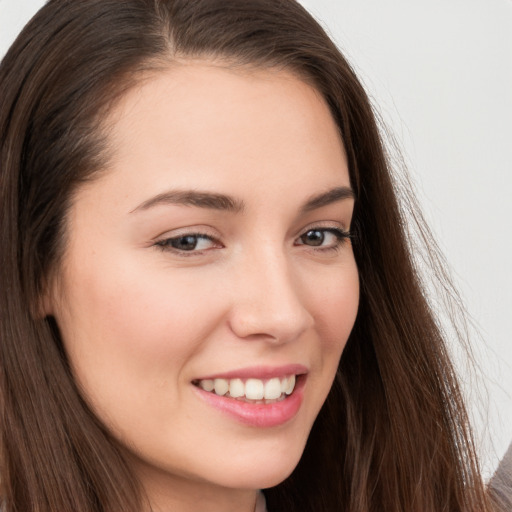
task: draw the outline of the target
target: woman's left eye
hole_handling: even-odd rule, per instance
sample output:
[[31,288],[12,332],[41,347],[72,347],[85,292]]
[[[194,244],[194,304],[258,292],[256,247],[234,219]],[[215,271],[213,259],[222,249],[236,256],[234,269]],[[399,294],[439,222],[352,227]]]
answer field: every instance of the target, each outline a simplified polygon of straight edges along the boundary
[[209,249],[218,246],[218,245],[212,237],[204,234],[186,234],[184,235],[157,241],[155,244],[164,250],[172,250],[183,253],[186,252],[190,253]]
[[296,245],[306,245],[314,248],[318,247],[320,249],[337,249],[346,240],[350,238],[350,233],[347,232],[340,229],[332,228],[315,228],[307,231],[296,240]]

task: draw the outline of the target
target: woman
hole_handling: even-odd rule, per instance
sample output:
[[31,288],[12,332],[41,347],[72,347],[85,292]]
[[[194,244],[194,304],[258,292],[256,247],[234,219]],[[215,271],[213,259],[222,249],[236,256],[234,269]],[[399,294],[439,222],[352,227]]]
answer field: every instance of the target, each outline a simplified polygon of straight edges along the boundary
[[423,292],[411,255],[387,160],[369,102],[352,70],[324,32],[300,5],[290,0],[168,1],[51,0],[29,24],[3,59],[0,71],[1,185],[2,494],[6,511],[254,510],[263,506],[258,490],[263,489],[269,511],[490,510],[475,455],[462,398],[441,334]]

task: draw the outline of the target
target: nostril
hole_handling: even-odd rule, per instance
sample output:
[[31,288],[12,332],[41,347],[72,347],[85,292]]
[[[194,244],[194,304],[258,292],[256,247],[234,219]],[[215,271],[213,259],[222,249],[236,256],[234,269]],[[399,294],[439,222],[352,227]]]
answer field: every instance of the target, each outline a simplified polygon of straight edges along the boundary
[[297,312],[293,314],[285,314],[275,311],[264,311],[244,310],[240,305],[232,311],[230,319],[230,326],[233,332],[240,338],[251,341],[288,342],[297,338],[306,331],[313,326],[313,317],[306,311]]

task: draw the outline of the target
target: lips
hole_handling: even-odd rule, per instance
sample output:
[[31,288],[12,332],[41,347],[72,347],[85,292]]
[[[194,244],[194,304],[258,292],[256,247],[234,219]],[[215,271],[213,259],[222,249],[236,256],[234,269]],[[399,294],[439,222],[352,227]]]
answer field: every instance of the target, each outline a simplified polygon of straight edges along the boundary
[[279,368],[257,368],[240,370],[198,379],[192,382],[200,397],[215,408],[246,424],[261,427],[268,427],[280,425],[292,419],[298,411],[302,402],[307,370],[303,365],[290,365]]

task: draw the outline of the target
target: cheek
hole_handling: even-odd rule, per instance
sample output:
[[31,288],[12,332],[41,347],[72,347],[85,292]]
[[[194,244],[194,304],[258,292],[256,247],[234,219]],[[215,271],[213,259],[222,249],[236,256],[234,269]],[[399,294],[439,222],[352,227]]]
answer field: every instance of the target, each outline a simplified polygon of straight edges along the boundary
[[357,314],[359,301],[359,281],[357,268],[354,261],[349,263],[336,277],[324,280],[323,286],[319,287],[316,292],[311,294],[318,332],[326,355],[336,355],[340,356],[355,322]]
[[309,279],[307,290],[308,306],[315,319],[316,335],[310,346],[313,354],[309,381],[308,392],[311,399],[308,403],[308,413],[314,421],[330,390],[338,368],[340,358],[352,329],[357,315],[359,299],[359,281],[357,268],[354,261],[349,260],[342,266],[335,268],[328,268],[323,272],[316,272],[317,279],[313,285]]
[[132,390],[134,399],[137,395],[142,399],[151,394],[151,386],[178,383],[182,368],[204,341],[215,326],[218,316],[212,307],[213,301],[204,307],[204,298],[210,292],[203,287],[190,285],[189,280],[177,278],[175,274],[171,277],[146,265],[138,265],[117,259],[116,264],[95,265],[88,268],[75,267],[72,280],[68,279],[61,306],[57,319],[68,355],[77,379],[91,400],[109,401],[109,394],[119,396],[124,388]]

